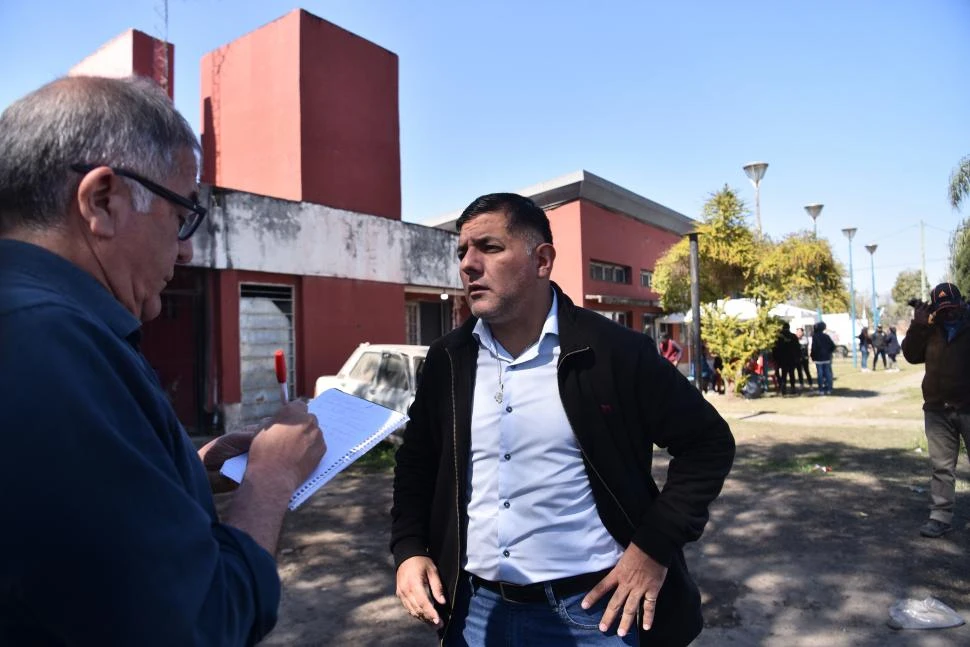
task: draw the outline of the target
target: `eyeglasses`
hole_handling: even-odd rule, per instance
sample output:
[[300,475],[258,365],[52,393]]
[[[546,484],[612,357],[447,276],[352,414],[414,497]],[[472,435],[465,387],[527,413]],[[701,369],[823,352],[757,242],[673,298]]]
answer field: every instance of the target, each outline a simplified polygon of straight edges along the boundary
[[[190,213],[186,215],[180,215],[180,225],[177,236],[180,241],[184,241],[190,238],[195,232],[207,213],[207,209],[194,200],[174,192],[134,172],[121,168],[108,166],[114,174],[134,180],[154,194],[174,204],[188,209]],[[80,173],[88,173],[102,165],[84,164],[73,164],[70,168],[74,171]]]

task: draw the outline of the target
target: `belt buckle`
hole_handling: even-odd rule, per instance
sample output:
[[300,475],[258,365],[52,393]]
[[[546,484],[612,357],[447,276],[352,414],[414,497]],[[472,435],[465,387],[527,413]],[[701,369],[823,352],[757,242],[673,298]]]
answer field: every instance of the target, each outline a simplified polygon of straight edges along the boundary
[[500,594],[503,600],[510,602],[515,602],[517,601],[511,598],[506,595],[506,583],[499,580],[498,585]]

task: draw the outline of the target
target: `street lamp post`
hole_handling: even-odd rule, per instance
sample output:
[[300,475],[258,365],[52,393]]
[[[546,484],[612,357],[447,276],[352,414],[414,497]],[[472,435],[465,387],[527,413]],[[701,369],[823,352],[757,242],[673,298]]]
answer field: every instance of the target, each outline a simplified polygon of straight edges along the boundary
[[878,327],[880,320],[880,315],[878,309],[878,303],[876,291],[876,287],[874,273],[874,254],[877,248],[876,244],[865,245],[866,250],[870,253],[871,267],[872,299],[873,325]]
[[[824,205],[819,203],[815,203],[804,206],[805,210],[809,214],[813,221],[813,238],[817,243],[817,219],[821,212]],[[822,315],[820,299],[818,289],[818,279],[816,275],[815,285],[817,312],[817,321],[822,321]]]
[[857,359],[856,339],[855,316],[855,303],[853,269],[852,256],[852,240],[857,231],[857,228],[843,228],[841,232],[848,238],[849,244],[849,263],[850,285],[850,314],[851,324],[852,346],[853,367],[857,368],[858,364]]
[[760,239],[762,235],[762,227],[760,211],[760,182],[766,171],[768,164],[764,162],[751,162],[742,167],[747,176],[754,186],[755,190],[755,207],[757,231]]

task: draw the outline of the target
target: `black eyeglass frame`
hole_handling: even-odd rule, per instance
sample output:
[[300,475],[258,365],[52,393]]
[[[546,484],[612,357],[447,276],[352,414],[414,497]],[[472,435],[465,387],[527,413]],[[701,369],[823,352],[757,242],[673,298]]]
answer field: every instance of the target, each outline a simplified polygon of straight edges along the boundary
[[181,195],[134,172],[124,168],[106,165],[84,164],[72,164],[70,168],[74,171],[80,173],[88,173],[101,166],[107,166],[114,174],[134,180],[156,195],[172,203],[185,208],[193,213],[198,217],[191,220],[186,219],[185,224],[181,225],[177,234],[180,241],[188,240],[195,232],[207,214],[207,209],[194,200]]

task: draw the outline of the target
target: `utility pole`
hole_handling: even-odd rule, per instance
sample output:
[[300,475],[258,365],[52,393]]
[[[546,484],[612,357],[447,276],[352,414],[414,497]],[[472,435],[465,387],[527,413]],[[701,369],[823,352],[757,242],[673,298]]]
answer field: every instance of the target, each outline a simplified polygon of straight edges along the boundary
[[920,238],[921,260],[920,285],[920,298],[924,301],[928,301],[926,274],[925,245],[925,233],[923,220],[921,218],[920,223]]

